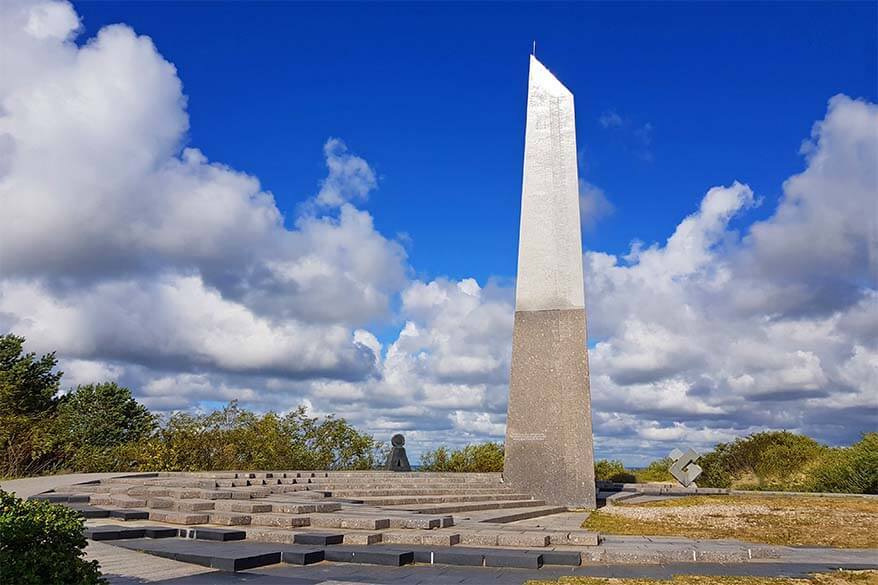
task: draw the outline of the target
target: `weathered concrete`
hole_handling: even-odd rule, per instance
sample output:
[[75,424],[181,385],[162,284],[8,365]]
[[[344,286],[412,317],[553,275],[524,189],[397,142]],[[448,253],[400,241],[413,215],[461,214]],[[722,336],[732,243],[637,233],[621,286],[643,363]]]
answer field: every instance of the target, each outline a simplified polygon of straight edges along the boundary
[[577,166],[573,95],[535,57],[531,57],[527,112],[516,301],[506,439],[504,476],[515,489],[527,492],[551,504],[594,509],[596,504],[593,464],[593,438],[591,424]]
[[595,492],[588,370],[585,342],[585,311],[581,309],[516,312],[513,336],[513,355],[507,423],[505,478],[514,489],[529,493],[552,504],[591,509],[595,508]]

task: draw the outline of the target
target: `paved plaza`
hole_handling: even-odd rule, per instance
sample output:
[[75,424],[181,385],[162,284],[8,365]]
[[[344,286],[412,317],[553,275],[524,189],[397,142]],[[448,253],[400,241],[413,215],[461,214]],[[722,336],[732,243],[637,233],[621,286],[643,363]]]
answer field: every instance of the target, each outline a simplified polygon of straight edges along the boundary
[[[209,474],[102,474],[48,477],[4,482],[0,486],[26,497],[84,499],[95,502],[66,502],[72,507],[122,513],[116,516],[88,519],[88,529],[97,539],[114,532],[153,530],[152,535],[171,528],[172,538],[144,537],[89,540],[87,556],[98,561],[112,584],[158,583],[191,585],[212,583],[305,584],[332,583],[478,583],[519,584],[531,579],[555,578],[565,575],[666,577],[675,574],[766,575],[797,575],[836,569],[878,569],[876,550],[783,547],[724,540],[697,540],[672,537],[602,536],[594,544],[553,544],[553,536],[587,533],[578,528],[589,512],[560,510],[550,506],[491,507],[485,504],[512,501],[502,486],[485,487],[493,474],[458,474],[457,489],[478,478],[476,491],[489,490],[491,498],[474,500],[483,506],[436,516],[437,499],[448,498],[447,505],[467,508],[467,503],[442,474],[391,474],[387,472],[352,472],[336,476],[328,472],[285,472],[311,475],[310,482],[283,483],[282,471],[269,477],[248,477],[240,482],[226,478],[205,479]],[[223,503],[247,506],[315,506],[320,502],[335,511],[296,514],[270,511],[249,514],[251,520],[263,513],[275,523],[300,518],[298,527],[227,526],[209,521],[229,518],[230,511],[215,512],[203,506]],[[254,558],[268,559],[263,564],[234,571],[217,570],[218,563],[252,562]],[[490,566],[490,557],[514,565],[523,559],[531,563],[536,554],[545,558],[540,567]],[[208,523],[180,524],[168,520],[188,520],[191,514],[207,515]],[[505,522],[491,521],[529,509],[534,516]],[[144,512],[148,519],[124,520],[126,512]],[[399,504],[401,500],[429,498],[430,504]],[[191,536],[201,531],[212,540],[179,537],[180,531]],[[323,560],[305,561],[306,554],[324,552]],[[497,545],[502,534],[521,545]],[[446,519],[447,526],[428,527],[434,518]],[[168,498],[173,501],[171,508],[150,508],[150,502],[165,505]],[[542,535],[545,546],[534,546],[534,535]],[[272,556],[299,560],[271,563]],[[304,525],[302,518],[316,519],[318,526]],[[144,509],[119,506],[146,502]],[[308,542],[325,542],[320,545],[298,543],[296,535]],[[180,512],[178,508],[202,508],[196,512]],[[407,487],[406,481],[421,484],[420,488]],[[203,487],[184,487],[197,480]],[[344,487],[335,494],[329,487]],[[214,499],[203,498],[212,490]],[[395,566],[375,563],[400,562]]]

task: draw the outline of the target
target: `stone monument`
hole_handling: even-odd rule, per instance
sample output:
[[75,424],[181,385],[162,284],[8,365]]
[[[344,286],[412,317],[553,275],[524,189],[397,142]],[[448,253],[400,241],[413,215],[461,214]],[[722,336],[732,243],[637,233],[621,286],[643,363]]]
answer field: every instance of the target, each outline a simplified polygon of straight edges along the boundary
[[391,439],[391,450],[386,461],[385,468],[390,471],[405,472],[411,471],[411,467],[404,447],[405,439],[402,434],[395,434]]
[[594,459],[586,344],[586,329],[573,94],[531,55],[528,94],[519,247],[511,371],[505,449],[504,479],[513,487],[556,505],[595,509]]

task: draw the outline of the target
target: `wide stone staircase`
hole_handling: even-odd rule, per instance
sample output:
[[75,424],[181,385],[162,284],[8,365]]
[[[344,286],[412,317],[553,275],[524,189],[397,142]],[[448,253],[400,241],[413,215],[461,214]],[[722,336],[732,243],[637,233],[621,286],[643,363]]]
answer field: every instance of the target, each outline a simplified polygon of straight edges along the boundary
[[[475,553],[469,547],[538,548],[550,552],[555,547],[577,547],[598,545],[598,535],[584,530],[553,530],[509,524],[568,511],[510,488],[497,473],[399,473],[376,471],[285,471],[277,472],[225,472],[136,474],[72,486],[69,492],[41,494],[35,497],[62,503],[78,510],[88,521],[92,539],[145,541],[144,548],[161,549],[137,530],[150,528],[167,537],[167,528],[176,527],[178,536],[225,541],[245,540],[249,542],[330,547],[337,554],[337,546],[384,546],[356,559],[371,558],[395,547],[456,547],[469,563]],[[121,524],[140,520],[140,526],[126,531],[101,522]]]

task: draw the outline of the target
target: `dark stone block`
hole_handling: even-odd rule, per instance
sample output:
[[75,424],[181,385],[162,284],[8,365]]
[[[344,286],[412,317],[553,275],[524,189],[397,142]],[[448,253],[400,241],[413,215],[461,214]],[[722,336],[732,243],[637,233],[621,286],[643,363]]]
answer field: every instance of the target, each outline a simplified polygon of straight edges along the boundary
[[149,520],[149,515],[148,511],[128,509],[119,509],[117,510],[113,510],[109,512],[109,516],[113,518],[121,519],[125,521],[136,520]]
[[482,566],[484,563],[485,555],[484,551],[478,550],[469,550],[451,548],[447,549],[438,549],[433,551],[433,563],[438,564],[476,566]]
[[85,538],[97,541],[108,540],[116,540],[120,538],[120,531],[117,527],[111,526],[98,526],[94,527],[85,527],[84,532]]
[[84,531],[86,538],[97,541],[100,540],[111,540],[130,539],[143,538],[144,534],[144,528],[126,528],[114,526],[97,526],[95,527],[86,527]]
[[86,505],[77,504],[69,506],[72,509],[78,512],[86,519],[106,518],[110,516],[110,511],[105,509]]
[[119,541],[115,542],[114,544],[123,548],[144,552],[164,558],[175,559],[175,548],[180,545],[171,545],[161,542],[156,542],[146,538],[141,539],[135,539]]
[[[171,558],[175,560],[192,564],[195,564],[207,567],[212,567],[212,557],[208,554],[201,552],[182,550],[184,551],[168,551],[171,556],[165,558]],[[164,551],[146,551],[154,554],[157,552],[166,552]],[[165,556],[163,553],[158,556]]]
[[120,528],[119,532],[121,539],[126,539],[143,538],[145,534],[145,528]]
[[190,540],[177,538],[170,538],[161,540],[141,539],[118,543],[123,547],[171,559],[226,571],[239,571],[279,563],[281,558],[281,547],[243,543],[226,543]]
[[324,550],[321,548],[285,548],[281,553],[281,561],[285,563],[299,565],[306,565],[324,561]]
[[536,569],[541,567],[543,563],[543,558],[542,553],[535,553],[527,551],[505,551],[497,550],[485,553],[485,566],[490,567],[503,567],[526,568]]
[[[27,499],[30,500],[46,501],[52,503],[67,503],[71,496],[70,494],[52,493],[46,494],[39,494],[28,497]],[[89,500],[85,500],[86,502]]]
[[414,553],[410,550],[377,549],[373,547],[364,546],[362,547],[351,547],[333,546],[325,550],[325,560],[329,561],[384,565],[393,566],[400,566],[414,562]]
[[303,533],[294,535],[294,541],[296,544],[311,545],[316,545],[323,546],[341,544],[343,541],[343,534],[327,533]]
[[223,541],[221,542],[243,540],[246,538],[246,532],[242,530],[214,528],[197,527],[195,528],[187,528],[179,529],[179,535],[184,538],[214,541]]
[[172,538],[178,536],[179,529],[167,527],[146,527],[144,530],[144,536],[148,538],[158,539],[159,538]]
[[527,551],[536,554],[541,554],[543,559],[543,565],[549,565],[580,566],[582,562],[581,557],[581,553],[577,551]]
[[432,553],[437,547],[423,545],[381,544],[369,545],[370,550],[396,551],[404,553],[413,552],[413,562],[417,563],[430,564],[433,562],[432,557]]
[[412,551],[413,555],[413,562],[420,563],[429,564],[433,564],[433,551],[429,549],[418,549]]
[[90,496],[83,494],[76,495],[69,495],[66,501],[69,503],[85,504],[90,501]]
[[210,558],[210,567],[225,571],[240,571],[268,565],[276,564],[281,562],[281,551],[269,552],[251,554],[222,556],[217,555]]

